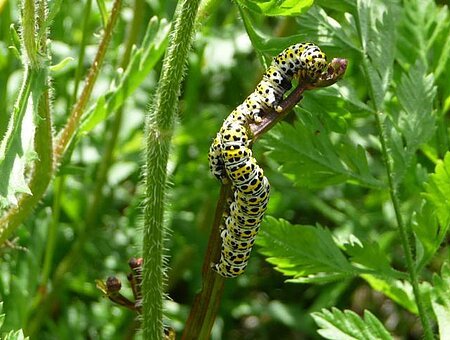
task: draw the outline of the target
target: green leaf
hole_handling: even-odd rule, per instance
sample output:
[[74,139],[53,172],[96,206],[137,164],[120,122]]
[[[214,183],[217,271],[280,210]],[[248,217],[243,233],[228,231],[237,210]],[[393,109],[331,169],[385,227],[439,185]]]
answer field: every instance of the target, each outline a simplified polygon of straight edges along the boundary
[[322,327],[317,331],[321,336],[327,339],[340,339],[383,340],[393,339],[393,338],[382,324],[370,311],[366,310],[364,312],[364,320],[362,318],[352,311],[348,310],[343,311],[343,312],[336,308],[332,308],[331,311],[324,309],[320,312],[312,313],[312,316],[319,327]]
[[356,263],[360,265],[364,268],[372,270],[380,276],[393,277],[399,278],[405,276],[401,273],[397,272],[392,268],[389,260],[387,256],[385,251],[380,248],[378,243],[374,242],[362,242],[359,240],[354,241],[354,239],[349,243],[344,244],[344,248],[346,253],[350,256],[351,263]]
[[383,2],[378,0],[357,0],[357,25],[359,29],[359,35],[362,47],[363,69],[369,82],[369,88],[374,107],[377,112],[382,110],[384,98],[392,77],[395,47],[395,43],[396,1]]
[[433,277],[433,287],[431,291],[431,302],[434,313],[435,313],[439,329],[440,339],[445,339],[450,333],[450,298],[449,294],[450,288],[450,266],[447,262],[442,265],[441,271],[441,277],[435,274]]
[[413,216],[411,223],[416,239],[416,264],[418,272],[430,261],[440,247],[440,246],[446,235],[448,229],[448,225],[441,227],[439,225],[434,206],[429,201],[425,201],[419,212]]
[[250,16],[248,12],[243,8],[239,7],[240,12],[248,35],[253,45],[259,52],[267,54],[272,57],[288,46],[305,40],[307,36],[303,33],[287,37],[274,38],[261,32],[257,29]]
[[331,9],[344,12],[349,12],[356,7],[356,1],[352,0],[316,0],[315,5],[317,5],[316,7],[330,8]]
[[260,252],[268,257],[267,261],[275,265],[277,270],[281,271],[283,274],[297,278],[302,278],[315,279],[322,282],[325,281],[338,280],[344,277],[354,276],[358,274],[359,270],[353,266],[344,255],[334,241],[330,232],[326,229],[320,227],[293,225],[283,219],[277,220],[271,217],[267,217],[264,221],[258,238],[256,243],[261,247]]
[[426,74],[425,66],[418,60],[415,65],[410,68],[409,72],[402,75],[397,91],[399,103],[403,110],[400,113],[398,125],[406,144],[405,157],[407,164],[409,160],[419,147],[431,138],[435,130],[436,119],[433,108],[433,104],[436,94],[436,88],[434,85],[434,78],[432,74]]
[[277,270],[288,276],[294,276],[287,282],[302,283],[316,283],[320,284],[338,281],[348,278],[359,276],[365,280],[376,290],[381,292],[413,313],[417,313],[417,309],[412,291],[411,285],[406,281],[399,280],[405,278],[405,275],[392,269],[387,258],[375,243],[364,244],[360,240],[344,245],[343,250],[336,244],[329,230],[319,227],[300,225],[293,225],[282,219],[277,220],[272,217],[267,217],[263,221],[259,235],[255,242],[261,247],[259,251],[268,257],[267,261],[275,266]]
[[439,160],[436,166],[434,174],[430,175],[429,181],[425,186],[426,189],[425,198],[431,203],[434,208],[441,228],[447,230],[450,222],[450,152],[447,152],[443,160]]
[[296,16],[304,12],[313,4],[314,0],[237,0],[238,4],[243,7],[251,10],[259,14],[262,14],[268,16]]
[[429,141],[433,135],[436,128],[436,116],[432,106],[436,96],[436,88],[434,84],[434,78],[432,74],[426,74],[425,66],[418,60],[414,66],[410,68],[408,72],[402,74],[401,79],[396,92],[398,98],[399,108],[392,108],[393,115],[387,118],[384,123],[388,138],[388,146],[393,160],[394,170],[394,180],[395,184],[401,183],[407,171],[413,164],[414,157],[419,147]]
[[29,337],[25,337],[22,330],[20,329],[21,330],[13,331],[8,332],[10,333],[5,334],[3,339],[6,340],[24,340],[29,339]]
[[429,0],[409,0],[407,6],[402,7],[402,16],[398,28],[397,49],[396,58],[402,67],[406,69],[418,59],[425,63],[429,69],[434,70],[434,75],[436,79],[440,77],[447,67],[450,53],[450,37],[448,33],[450,28],[449,13],[448,8],[438,5],[435,1]]
[[68,65],[74,61],[74,58],[70,57],[66,57],[57,64],[52,66],[50,66],[50,70],[52,73],[52,75],[55,75],[64,70]]
[[[281,172],[293,180],[298,186],[315,187],[324,187],[335,184],[350,182],[369,187],[382,187],[381,183],[371,175],[365,152],[360,146],[354,146],[345,135],[333,136],[341,138],[336,142],[332,142],[330,137],[331,131],[325,124],[325,118],[320,119],[316,113],[312,114],[303,110],[298,120],[293,126],[286,123],[279,124],[272,129],[269,135],[264,138],[264,144],[273,152],[269,155],[281,165]],[[334,130],[340,130],[343,128],[334,126]],[[329,125],[332,126],[336,122],[330,121]]]
[[304,32],[308,38],[322,46],[329,46],[335,48],[359,52],[361,50],[360,43],[357,38],[357,33],[355,29],[354,17],[348,13],[347,14],[348,21],[340,20],[339,21],[328,15],[326,11],[317,6],[314,6],[306,13],[298,18],[299,24],[302,28],[302,32]]
[[7,130],[0,142],[0,208],[16,203],[16,194],[21,193],[26,193],[31,194],[25,178],[25,173],[29,168],[29,164],[35,159],[34,142],[35,123],[39,116],[37,110],[40,97],[45,88],[47,74],[46,69],[38,69],[34,70],[26,70],[21,89],[9,120]]
[[412,313],[417,314],[418,312],[411,284],[407,281],[394,279],[394,278],[383,277],[379,277],[372,275],[362,275],[362,278],[366,280],[374,290],[381,292],[389,298],[405,308]]
[[138,87],[146,78],[150,72],[163,55],[167,45],[170,25],[164,20],[159,20],[154,16],[150,21],[144,38],[142,47],[134,51],[130,63],[125,71],[122,75],[116,87],[102,96],[98,98],[96,104],[88,110],[85,116],[78,132],[82,134],[89,132],[99,123],[106,119],[109,114],[117,110],[125,101]]
[[[0,330],[2,327],[4,322],[5,316],[5,314],[0,314]],[[0,302],[0,313],[2,312],[3,308],[3,302],[4,301]]]
[[103,25],[105,28],[108,22],[109,16],[109,14],[104,0],[97,0],[97,5],[99,9],[101,16]]
[[[3,334],[3,337],[0,339],[7,340],[25,340],[30,338],[28,337],[25,338],[23,333],[22,329],[16,331],[12,330],[7,333]],[[0,314],[0,329],[2,328],[5,318],[5,314]],[[2,312],[3,308],[3,302],[0,302],[0,313]]]

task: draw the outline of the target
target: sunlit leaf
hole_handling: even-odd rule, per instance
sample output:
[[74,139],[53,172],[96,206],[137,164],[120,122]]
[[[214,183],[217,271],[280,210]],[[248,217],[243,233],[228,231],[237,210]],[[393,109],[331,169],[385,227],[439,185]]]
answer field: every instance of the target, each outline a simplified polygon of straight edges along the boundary
[[431,291],[431,302],[434,313],[435,313],[439,329],[440,339],[445,339],[448,334],[450,334],[450,298],[449,294],[450,288],[450,267],[448,263],[444,263],[441,269],[441,276],[435,274],[433,277],[433,287]]
[[361,275],[371,286],[375,290],[381,292],[388,297],[411,312],[412,313],[417,314],[418,313],[412,288],[411,284],[405,280],[400,280],[393,278],[385,277],[381,277],[373,275]]
[[418,272],[430,261],[440,247],[442,242],[446,235],[448,229],[448,225],[443,227],[439,225],[434,206],[428,201],[426,201],[418,212],[414,216],[411,222],[417,242],[416,249],[416,261],[418,269]]
[[309,278],[314,277],[320,280],[325,279],[330,280],[329,274],[333,280],[341,279],[346,276],[353,276],[357,274],[358,270],[354,268],[333,240],[331,233],[326,229],[320,227],[293,225],[284,220],[277,220],[271,217],[267,217],[264,221],[259,235],[257,239],[257,243],[261,248],[260,252],[268,257],[267,261],[275,265],[277,269],[286,275],[296,278]]
[[427,184],[426,185],[426,192],[424,195],[429,202],[433,205],[441,228],[447,230],[450,222],[450,152],[447,152],[443,160],[438,161],[435,169],[435,173],[431,175]]
[[237,0],[238,3],[245,8],[247,8],[257,13],[269,16],[295,16],[300,14],[304,12],[313,4],[314,0]]
[[349,310],[341,311],[335,307],[330,310],[324,309],[320,312],[312,313],[312,316],[319,327],[318,333],[326,339],[345,340],[353,339],[368,340],[389,340],[393,338],[382,324],[370,311],[366,310],[364,312],[364,318]]

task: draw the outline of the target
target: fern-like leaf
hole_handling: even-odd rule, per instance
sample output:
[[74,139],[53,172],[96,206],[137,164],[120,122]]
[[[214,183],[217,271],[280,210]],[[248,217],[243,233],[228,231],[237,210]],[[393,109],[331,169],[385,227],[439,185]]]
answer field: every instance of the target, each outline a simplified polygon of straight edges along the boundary
[[296,184],[303,186],[319,188],[334,184],[350,182],[369,187],[382,187],[381,183],[371,175],[365,152],[360,146],[355,146],[342,136],[342,140],[335,145],[330,138],[330,131],[322,123],[316,115],[303,111],[299,121],[294,126],[284,123],[278,124],[264,141],[269,148],[277,151],[271,153],[271,157],[282,166],[281,171],[290,178],[293,178]]

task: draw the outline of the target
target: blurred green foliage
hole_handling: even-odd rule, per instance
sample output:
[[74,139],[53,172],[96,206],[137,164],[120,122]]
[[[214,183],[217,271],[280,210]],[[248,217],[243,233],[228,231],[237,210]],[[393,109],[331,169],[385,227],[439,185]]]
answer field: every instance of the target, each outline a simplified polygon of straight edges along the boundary
[[[208,172],[207,155],[210,143],[225,116],[253,90],[270,58],[286,46],[301,41],[314,41],[331,57],[348,58],[349,65],[344,79],[334,87],[307,93],[299,108],[254,146],[255,154],[273,187],[267,215],[261,233],[245,274],[227,283],[212,339],[315,339],[335,331],[364,339],[364,326],[387,339],[390,335],[418,340],[423,335],[404,260],[374,113],[381,110],[385,117],[383,124],[405,223],[413,232],[415,263],[430,312],[434,311],[440,334],[444,334],[450,308],[445,293],[448,286],[448,265],[440,269],[449,256],[445,239],[449,223],[450,169],[448,116],[450,108],[450,14],[448,8],[432,0],[378,1],[317,1],[308,9],[310,1],[298,1],[298,8],[289,1],[249,1],[226,2],[210,0],[205,20],[199,24],[180,98],[179,118],[168,168],[171,181],[166,219],[171,231],[167,244],[170,253],[167,290],[171,299],[166,305],[168,324],[180,334],[194,296],[201,284],[201,267],[220,185]],[[0,297],[5,315],[2,333],[23,329],[24,335],[39,339],[134,338],[139,325],[135,314],[111,304],[95,287],[95,280],[117,275],[123,284],[124,295],[133,296],[126,280],[128,258],[140,255],[142,138],[144,115],[154,94],[167,35],[167,22],[171,22],[176,2],[160,0],[125,2],[88,110],[69,156],[65,158],[45,197],[17,232],[9,247],[0,248]],[[52,114],[56,133],[61,129],[73,104],[75,84],[83,78],[97,48],[104,21],[99,1],[92,4],[85,26],[83,22],[89,1],[81,1],[59,6],[49,27],[52,65],[68,61],[52,73]],[[14,44],[14,31],[18,31],[19,1],[0,1],[0,137],[5,133],[22,76],[21,61],[9,46]],[[121,64],[129,28],[137,13],[142,16],[128,69]],[[111,138],[118,107],[123,111],[116,139]],[[21,188],[2,200],[5,211]],[[76,72],[82,48],[81,75]],[[112,157],[107,163],[102,160],[109,149]],[[107,14],[112,2],[104,3]],[[104,180],[98,175],[106,169]]]

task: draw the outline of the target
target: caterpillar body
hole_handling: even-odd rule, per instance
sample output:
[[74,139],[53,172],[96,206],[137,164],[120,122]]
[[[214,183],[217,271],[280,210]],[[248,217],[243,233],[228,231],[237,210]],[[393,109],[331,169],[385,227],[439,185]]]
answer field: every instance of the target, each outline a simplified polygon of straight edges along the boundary
[[254,91],[227,117],[212,144],[208,155],[211,173],[217,177],[223,184],[231,182],[233,196],[221,227],[222,248],[219,262],[213,265],[213,270],[224,277],[236,277],[244,272],[251,252],[256,235],[268,204],[270,189],[270,185],[262,169],[258,164],[252,154],[250,123],[260,123],[266,110],[273,109],[279,113],[282,109],[279,105],[285,93],[292,87],[291,82],[294,79],[302,80],[306,79],[313,80],[318,78],[326,69],[327,63],[325,54],[315,45],[311,43],[300,43],[288,47],[276,56]]

